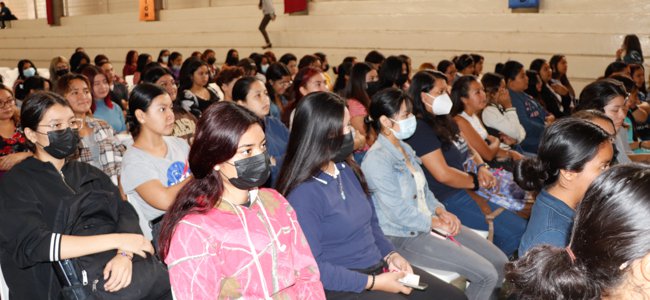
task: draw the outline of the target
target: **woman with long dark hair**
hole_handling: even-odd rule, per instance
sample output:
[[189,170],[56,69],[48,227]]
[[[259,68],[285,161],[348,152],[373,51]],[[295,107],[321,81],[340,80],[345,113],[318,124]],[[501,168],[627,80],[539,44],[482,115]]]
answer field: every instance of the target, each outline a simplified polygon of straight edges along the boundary
[[627,64],[632,64],[630,63],[639,64],[643,64],[644,60],[641,44],[637,35],[633,34],[629,34],[624,37],[623,42],[621,46],[616,52],[616,60],[621,60]]
[[576,94],[568,78],[567,72],[568,70],[568,63],[565,55],[561,54],[557,54],[552,56],[549,62],[552,72],[552,83],[557,82],[561,83],[565,87],[569,90],[569,93],[572,99],[572,101],[576,99]]
[[458,127],[470,146],[486,161],[503,164],[508,170],[512,170],[511,166],[512,160],[519,160],[523,157],[515,151],[501,148],[501,142],[499,138],[489,134],[478,115],[487,105],[488,101],[482,85],[474,75],[465,75],[457,78],[452,88],[451,98],[453,103],[452,109],[450,113]]
[[288,100],[284,95],[287,90],[291,87],[292,82],[290,73],[287,67],[281,63],[272,63],[268,68],[266,72],[266,87],[269,97],[271,100],[271,115],[279,120],[280,120],[284,111],[284,107],[288,104]]
[[265,85],[258,79],[254,77],[243,77],[236,82],[233,91],[233,101],[251,111],[261,120],[263,120],[266,140],[266,148],[271,161],[271,172],[269,186],[273,187],[277,180],[277,176],[281,167],[285,153],[289,136],[289,132],[285,125],[278,119],[270,114],[270,109],[271,103]]
[[291,206],[277,191],[259,187],[267,180],[270,173],[270,164],[261,120],[248,110],[230,102],[222,102],[212,106],[205,111],[198,125],[196,139],[190,151],[189,162],[195,176],[183,189],[164,219],[160,239],[161,251],[160,255],[168,265],[173,293],[176,299],[205,299],[228,298],[261,299],[279,298],[284,299],[324,299],[323,288],[319,278],[319,271]]
[[567,247],[558,247],[547,245],[539,246],[529,250],[527,254],[506,266],[506,278],[518,299],[526,300],[531,299],[647,299],[650,295],[650,274],[648,274],[648,259],[650,259],[650,220],[647,216],[650,212],[650,173],[646,165],[631,164],[612,167],[603,173],[591,184],[578,208],[570,240]]
[[402,140],[409,138],[415,131],[417,123],[415,116],[411,112],[411,104],[409,96],[399,89],[392,88],[381,91],[373,96],[369,118],[374,129],[378,134],[377,141],[368,151],[361,166],[367,178],[379,224],[386,236],[407,259],[416,266],[456,272],[471,282],[465,293],[469,299],[497,299],[503,280],[503,267],[508,259],[497,247],[462,224],[455,215],[446,210],[429,189],[424,173],[412,148]]
[[[318,92],[307,95],[297,108],[284,163],[279,177],[278,190],[285,195],[296,211],[298,219],[320,269],[321,277],[328,299],[430,299],[434,297],[441,299],[464,299],[461,292],[413,266],[396,251],[394,246],[384,236],[379,226],[366,181],[358,166],[352,158],[353,140],[349,114],[344,101],[334,93]],[[420,281],[430,285],[425,291],[417,291],[403,285],[398,281],[408,273],[415,273],[421,276]],[[408,295],[397,295],[401,292]]]
[[186,140],[190,146],[194,138],[194,134],[196,130],[196,124],[198,121],[194,115],[184,110],[176,100],[177,98],[177,87],[173,76],[169,69],[157,66],[148,69],[142,76],[142,82],[155,84],[163,88],[169,95],[173,102],[174,122],[174,127],[172,135]]
[[180,71],[180,87],[179,85],[177,100],[184,109],[198,117],[200,116],[202,111],[212,104],[220,100],[218,94],[212,87],[208,86],[210,77],[208,66],[206,62],[194,57],[189,57],[183,64]]
[[[417,119],[416,131],[406,142],[414,149],[421,161],[428,184],[435,196],[445,205],[446,209],[457,216],[465,226],[480,230],[488,230],[492,227],[485,215],[500,212],[493,220],[493,241],[507,256],[513,255],[519,244],[519,240],[526,227],[526,221],[497,204],[478,198],[477,194],[469,195],[473,191],[477,191],[481,188],[492,189],[499,183],[482,159],[467,143],[449,114],[453,104],[447,93],[447,77],[443,73],[436,71],[420,71],[413,77],[409,94],[413,100],[413,112]],[[466,164],[472,164],[472,168],[466,168]]]
[[[122,200],[118,189],[102,171],[86,163],[66,159],[76,152],[79,139],[76,132],[83,124],[76,116],[65,99],[51,92],[34,93],[23,105],[21,113],[21,125],[34,156],[24,160],[3,176],[0,186],[0,246],[3,250],[0,255],[0,262],[12,299],[60,299],[63,287],[70,289],[71,282],[58,281],[54,270],[67,260],[72,258],[79,267],[75,268],[74,275],[67,273],[65,278],[79,277],[81,289],[93,299],[165,299],[164,295],[170,298],[168,277],[160,264],[146,257],[154,252],[151,243],[141,234],[136,213],[128,203]],[[83,230],[67,224],[65,218],[75,219]],[[72,234],[65,234],[60,228],[67,226],[73,227]],[[83,217],[74,218],[74,212],[84,208]],[[81,203],[84,199],[93,204],[91,209]],[[87,224],[84,220],[101,220],[101,223]]]
[[239,61],[239,55],[237,50],[235,49],[232,49],[228,50],[225,61],[225,65],[231,67],[236,67]]
[[521,143],[523,150],[530,153],[536,153],[542,133],[546,124],[554,120],[554,116],[548,116],[542,106],[529,95],[524,92],[528,87],[528,77],[522,64],[516,61],[509,61],[505,63],[501,73],[504,77],[506,85],[510,94],[512,104],[516,109],[519,120],[526,131],[526,137]]
[[350,122],[353,128],[365,137],[366,143],[355,146],[355,158],[359,164],[363,160],[363,156],[375,139],[375,135],[370,132],[364,121],[368,114],[368,110],[370,105],[370,98],[367,92],[368,84],[378,81],[378,76],[377,71],[372,68],[368,63],[362,62],[353,65],[350,73],[350,77],[343,91],[342,96],[346,99],[351,118]]
[[573,223],[574,214],[588,187],[597,175],[608,168],[613,158],[612,136],[596,124],[580,119],[569,118],[554,123],[546,129],[541,141],[537,157],[533,158],[528,158],[517,163],[514,172],[514,178],[522,188],[539,192],[531,213],[531,217],[519,247],[519,254],[523,255],[532,247],[543,244],[549,244],[559,247],[563,247],[567,245]]
[[[122,71],[123,71],[123,77],[126,78],[126,76],[132,75],[136,72],[137,66],[137,60],[139,55],[137,51],[135,50],[131,50],[126,54],[125,63],[125,64]],[[70,70],[74,72],[74,69]]]
[[540,96],[546,110],[552,114],[557,118],[562,118],[571,114],[572,106],[571,108],[572,99],[567,88],[565,87],[559,82],[552,80],[552,71],[549,63],[545,60],[540,58],[532,61],[530,65],[530,70],[538,72],[542,82],[542,88]]

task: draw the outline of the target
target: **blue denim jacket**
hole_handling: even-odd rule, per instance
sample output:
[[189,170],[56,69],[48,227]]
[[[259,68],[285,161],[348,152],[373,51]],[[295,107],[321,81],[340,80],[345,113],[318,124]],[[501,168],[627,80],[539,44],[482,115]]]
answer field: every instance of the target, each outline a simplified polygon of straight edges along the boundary
[[562,201],[549,194],[546,190],[542,190],[540,194],[537,196],[536,201],[532,208],[532,213],[525,232],[521,240],[518,253],[521,258],[529,249],[542,244],[549,244],[558,247],[566,247],[569,242],[575,214],[575,211]]
[[[431,215],[427,215],[418,210],[417,203],[417,191],[415,179],[408,168],[404,156],[387,138],[380,134],[377,140],[367,152],[361,167],[368,183],[381,228],[385,235],[404,237],[415,236],[422,232],[429,232],[431,225]],[[416,172],[424,173],[420,166],[421,162],[409,145],[400,141],[401,145],[409,157],[411,164]],[[427,185],[425,189],[427,207],[433,215],[437,207],[445,207],[434,196]]]

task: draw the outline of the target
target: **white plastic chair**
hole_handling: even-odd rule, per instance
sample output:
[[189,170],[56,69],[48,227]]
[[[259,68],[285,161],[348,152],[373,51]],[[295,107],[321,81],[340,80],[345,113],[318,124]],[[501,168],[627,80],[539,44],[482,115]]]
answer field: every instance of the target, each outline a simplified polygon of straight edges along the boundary
[[0,298],[3,300],[8,300],[9,298],[9,289],[6,283],[2,273],[2,269],[0,267]]

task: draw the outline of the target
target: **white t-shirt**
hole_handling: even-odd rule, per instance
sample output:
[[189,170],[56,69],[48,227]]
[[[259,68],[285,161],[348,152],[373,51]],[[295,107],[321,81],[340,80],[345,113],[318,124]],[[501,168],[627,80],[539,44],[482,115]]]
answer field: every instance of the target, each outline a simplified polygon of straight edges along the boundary
[[130,202],[140,210],[147,222],[152,220],[164,214],[166,212],[155,208],[150,205],[137,193],[135,189],[144,183],[154,179],[159,180],[164,186],[168,187],[179,183],[189,177],[191,173],[188,165],[189,146],[185,140],[171,136],[164,136],[163,138],[167,146],[167,153],[164,158],[153,156],[142,150],[132,146],[125,152],[122,163],[121,183],[124,191],[127,195]]

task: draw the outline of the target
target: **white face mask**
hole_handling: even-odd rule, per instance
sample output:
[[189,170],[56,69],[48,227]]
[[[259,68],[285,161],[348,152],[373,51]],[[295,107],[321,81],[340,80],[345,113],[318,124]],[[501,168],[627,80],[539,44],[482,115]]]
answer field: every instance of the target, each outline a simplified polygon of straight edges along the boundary
[[390,119],[391,120],[399,124],[400,129],[399,133],[391,128],[389,128],[396,138],[402,140],[410,138],[414,133],[416,129],[417,125],[417,123],[416,119],[414,115],[412,115],[407,118],[403,120],[397,121]]
[[426,95],[433,99],[433,103],[432,105],[424,101],[421,101],[427,105],[432,108],[433,114],[437,116],[441,116],[449,114],[452,108],[453,104],[452,100],[447,93],[444,93],[436,97],[435,97],[430,94],[426,93]]
[[163,63],[168,63],[169,59],[169,56],[162,56],[161,58]]

